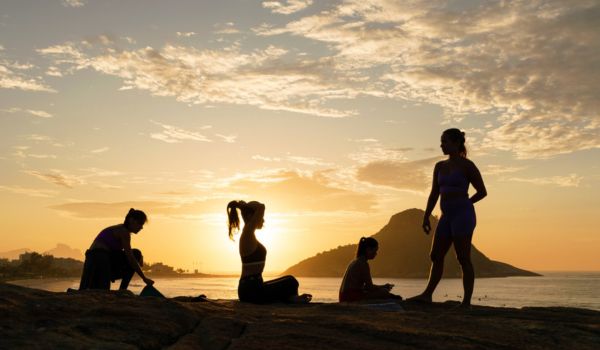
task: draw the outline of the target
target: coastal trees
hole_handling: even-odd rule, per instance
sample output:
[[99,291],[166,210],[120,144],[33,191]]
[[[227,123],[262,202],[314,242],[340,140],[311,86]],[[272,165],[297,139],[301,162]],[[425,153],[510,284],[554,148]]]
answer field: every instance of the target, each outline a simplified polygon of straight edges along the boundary
[[83,263],[77,260],[69,258],[56,258],[51,255],[43,255],[35,252],[25,253],[20,255],[18,260],[0,259],[0,279],[6,280],[9,279],[33,278],[52,277],[75,277],[81,274]]

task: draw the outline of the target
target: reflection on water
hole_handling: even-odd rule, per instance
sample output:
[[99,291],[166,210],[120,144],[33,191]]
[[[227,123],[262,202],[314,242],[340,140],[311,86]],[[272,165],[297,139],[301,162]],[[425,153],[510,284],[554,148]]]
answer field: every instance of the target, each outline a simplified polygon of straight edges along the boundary
[[[556,273],[544,273],[544,277],[517,277],[477,279],[472,302],[477,305],[516,307],[529,306],[561,306],[576,307],[600,310],[600,299],[597,294],[600,289],[600,273],[554,272]],[[168,297],[181,296],[192,296],[204,294],[213,299],[236,299],[238,278],[188,278],[184,279],[156,278],[155,287]],[[299,278],[300,286],[300,293],[312,293],[314,302],[337,302],[341,278]],[[391,279],[375,278],[374,283],[378,284],[391,283],[395,284],[394,292],[404,297],[416,295],[422,291],[426,284],[425,279]],[[442,279],[434,296],[434,301],[460,300],[462,296],[462,281],[458,279]],[[64,291],[68,288],[77,288],[80,280],[33,280],[17,282],[16,284],[53,291]],[[138,294],[144,286],[140,279],[134,279],[129,288]],[[112,289],[118,288],[118,284],[113,284]]]

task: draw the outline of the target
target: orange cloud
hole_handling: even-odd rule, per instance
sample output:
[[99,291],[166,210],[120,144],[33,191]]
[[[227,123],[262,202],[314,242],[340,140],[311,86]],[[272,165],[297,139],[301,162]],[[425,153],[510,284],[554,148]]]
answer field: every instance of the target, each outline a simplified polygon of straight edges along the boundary
[[358,180],[367,182],[375,185],[379,185],[391,187],[402,190],[423,191],[427,190],[431,185],[431,180],[434,164],[443,158],[439,157],[434,157],[420,160],[407,162],[397,161],[375,161],[358,168],[357,175]]

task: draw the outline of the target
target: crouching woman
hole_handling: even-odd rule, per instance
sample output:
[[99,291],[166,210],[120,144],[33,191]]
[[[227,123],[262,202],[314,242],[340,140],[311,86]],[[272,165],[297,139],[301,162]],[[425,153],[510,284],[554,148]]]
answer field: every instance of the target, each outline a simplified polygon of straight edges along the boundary
[[140,210],[136,210],[132,208],[126,216],[124,223],[108,227],[101,231],[95,239],[90,247],[86,252],[84,265],[79,290],[92,289],[110,290],[111,282],[120,279],[120,290],[126,290],[134,273],[137,273],[147,285],[152,285],[154,281],[146,277],[142,271],[143,257],[140,250],[131,248],[131,233],[137,234],[143,227],[147,220],[146,214]]

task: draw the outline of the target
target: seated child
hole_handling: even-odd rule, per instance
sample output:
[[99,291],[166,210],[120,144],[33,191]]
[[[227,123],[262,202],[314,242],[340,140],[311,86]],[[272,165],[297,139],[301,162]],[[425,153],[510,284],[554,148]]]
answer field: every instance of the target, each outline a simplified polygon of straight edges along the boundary
[[339,302],[353,302],[374,299],[395,299],[402,300],[401,296],[390,293],[393,286],[392,284],[386,284],[382,286],[373,285],[368,260],[374,259],[377,254],[378,248],[378,244],[377,240],[371,237],[366,238],[362,237],[359,242],[356,257],[348,266],[341,285],[339,293]]

